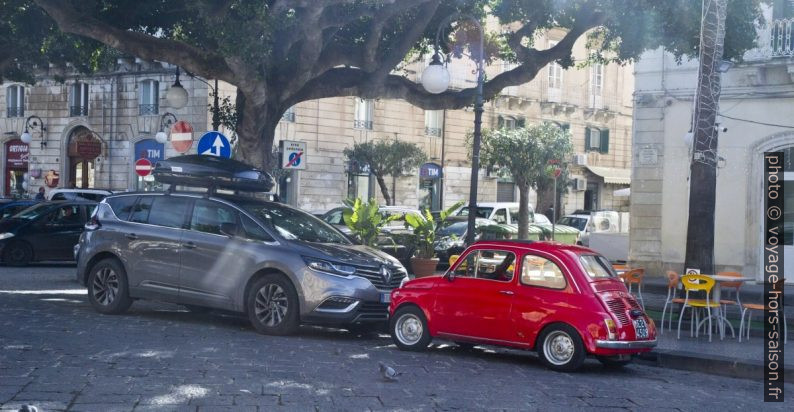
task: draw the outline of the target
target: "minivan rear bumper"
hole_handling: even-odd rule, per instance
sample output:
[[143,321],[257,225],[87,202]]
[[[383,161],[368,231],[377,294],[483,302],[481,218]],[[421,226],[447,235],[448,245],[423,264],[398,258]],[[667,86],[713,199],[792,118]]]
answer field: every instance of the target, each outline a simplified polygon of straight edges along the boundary
[[657,344],[657,339],[652,340],[632,341],[616,341],[600,340],[596,340],[596,347],[606,349],[646,349],[655,347]]

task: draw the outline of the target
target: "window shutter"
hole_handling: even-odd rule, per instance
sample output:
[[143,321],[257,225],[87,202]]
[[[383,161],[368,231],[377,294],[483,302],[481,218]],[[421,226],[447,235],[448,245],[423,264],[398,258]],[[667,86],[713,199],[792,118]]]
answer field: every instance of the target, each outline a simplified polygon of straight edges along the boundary
[[590,127],[586,127],[585,132],[585,140],[584,138],[585,144],[585,151],[589,151],[591,149],[590,144],[591,129]]
[[503,117],[502,116],[498,116],[497,123],[497,127],[500,129],[504,127],[505,123],[505,121]]
[[516,120],[516,127],[519,128],[524,128],[525,126],[526,119],[523,117],[521,117]]
[[602,129],[600,135],[600,152],[603,153],[608,153],[609,147],[609,129]]

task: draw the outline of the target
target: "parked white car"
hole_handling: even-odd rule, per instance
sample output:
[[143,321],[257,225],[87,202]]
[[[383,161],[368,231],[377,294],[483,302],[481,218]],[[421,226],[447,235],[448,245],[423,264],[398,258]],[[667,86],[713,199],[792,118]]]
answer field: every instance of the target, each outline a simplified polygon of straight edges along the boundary
[[[507,202],[483,202],[477,204],[477,218],[490,219],[497,223],[514,225],[518,225],[518,219],[519,203]],[[453,214],[455,216],[468,216],[469,212],[469,206],[465,205]],[[530,204],[529,208],[530,220],[535,211]]]
[[47,196],[47,200],[89,200],[98,202],[102,200],[113,193],[111,191],[103,189],[77,189],[57,188],[50,191]]

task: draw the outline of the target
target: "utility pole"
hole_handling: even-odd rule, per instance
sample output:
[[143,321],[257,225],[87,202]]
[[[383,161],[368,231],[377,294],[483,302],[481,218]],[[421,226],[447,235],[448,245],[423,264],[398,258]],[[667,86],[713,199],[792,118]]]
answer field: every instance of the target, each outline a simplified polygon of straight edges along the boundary
[[716,119],[721,88],[721,75],[719,69],[722,61],[725,31],[727,0],[703,0],[702,11],[699,65],[698,79],[693,127],[693,144],[690,177],[689,211],[686,244],[685,268],[699,268],[701,273],[714,274],[714,247],[715,225],[716,179],[718,136],[716,125]]

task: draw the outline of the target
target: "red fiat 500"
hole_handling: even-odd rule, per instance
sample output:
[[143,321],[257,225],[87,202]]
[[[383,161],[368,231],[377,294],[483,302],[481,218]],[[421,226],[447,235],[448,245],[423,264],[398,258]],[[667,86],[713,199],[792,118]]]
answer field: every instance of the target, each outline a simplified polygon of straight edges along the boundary
[[434,337],[452,340],[462,345],[481,343],[536,350],[544,364],[553,369],[572,370],[579,368],[588,354],[594,355],[609,367],[630,363],[631,355],[651,350],[656,344],[656,327],[613,271],[607,259],[589,249],[577,246],[545,242],[501,241],[481,241],[470,246],[443,276],[434,276],[412,280],[392,292],[390,307],[390,329],[394,341],[401,350],[421,350],[426,348]]

